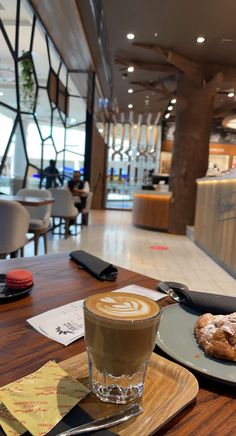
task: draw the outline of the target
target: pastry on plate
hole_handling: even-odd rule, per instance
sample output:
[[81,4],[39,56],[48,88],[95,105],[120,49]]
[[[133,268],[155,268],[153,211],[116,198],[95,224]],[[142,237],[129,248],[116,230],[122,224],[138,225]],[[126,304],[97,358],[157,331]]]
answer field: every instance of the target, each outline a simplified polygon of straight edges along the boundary
[[228,360],[236,362],[236,312],[226,315],[214,315],[207,313],[199,317],[195,325],[194,331],[198,344],[204,349],[205,353],[216,358],[221,359]]

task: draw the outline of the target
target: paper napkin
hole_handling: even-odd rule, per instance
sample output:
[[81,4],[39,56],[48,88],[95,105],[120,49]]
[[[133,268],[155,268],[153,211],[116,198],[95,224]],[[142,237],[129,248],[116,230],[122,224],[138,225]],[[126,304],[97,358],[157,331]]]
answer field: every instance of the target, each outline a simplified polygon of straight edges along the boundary
[[[89,390],[76,380],[72,379],[68,374],[53,361],[50,361],[37,371],[5,386],[0,389],[0,398],[12,416],[9,419],[9,415],[0,414],[0,423],[7,435],[20,435],[26,428],[33,436],[43,436],[51,430],[77,403],[89,393]],[[13,418],[15,418],[23,427],[19,427]]]

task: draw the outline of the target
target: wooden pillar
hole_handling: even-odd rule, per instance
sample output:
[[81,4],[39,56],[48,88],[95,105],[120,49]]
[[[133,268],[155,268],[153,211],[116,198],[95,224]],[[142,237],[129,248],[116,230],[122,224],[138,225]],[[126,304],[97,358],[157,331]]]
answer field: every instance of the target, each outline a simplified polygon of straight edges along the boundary
[[[209,142],[213,113],[214,98],[216,93],[217,88],[226,77],[235,77],[236,70],[233,66],[227,67],[221,65],[197,62],[187,58],[178,53],[155,44],[135,42],[133,45],[153,51],[166,60],[171,65],[167,65],[169,71],[176,75],[177,80],[176,97],[177,95],[176,116],[176,130],[173,149],[171,174],[170,177],[170,188],[172,192],[172,201],[170,211],[169,232],[180,234],[185,234],[186,230],[186,225],[194,223],[194,219],[196,195],[196,179],[205,176],[208,166]],[[170,99],[171,95],[169,90],[160,79],[154,86],[155,91],[162,93],[165,97]],[[142,61],[131,62],[136,68],[153,70],[155,68],[153,64]],[[118,58],[117,62],[126,65],[128,61],[122,58]],[[150,84],[143,82],[140,84],[150,90]],[[157,65],[156,69],[163,72],[163,65]]]
[[200,80],[199,85],[195,82],[191,81],[185,73],[179,72],[177,79],[177,91],[176,122],[175,135],[173,148],[172,163],[170,182],[170,189],[172,193],[172,201],[170,211],[169,228],[169,232],[179,234],[185,234],[186,230],[186,225],[193,225],[194,221],[196,194],[196,178],[204,177],[208,167],[209,141],[212,124],[214,97],[220,77],[216,75],[212,80],[207,83]]

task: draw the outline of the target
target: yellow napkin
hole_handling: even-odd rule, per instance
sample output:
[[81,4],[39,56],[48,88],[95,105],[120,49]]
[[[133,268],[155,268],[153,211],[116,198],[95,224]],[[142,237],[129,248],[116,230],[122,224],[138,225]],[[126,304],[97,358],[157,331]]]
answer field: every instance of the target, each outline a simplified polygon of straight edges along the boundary
[[11,414],[8,410],[4,405],[3,403],[0,403],[0,425],[3,429],[7,436],[19,436],[27,431],[27,429],[17,421],[17,419],[13,416]]
[[[68,374],[53,361],[50,361],[37,371],[5,386],[0,389],[0,399],[4,404],[12,416],[13,419],[7,419],[7,415],[0,413],[0,424],[8,435],[20,435],[27,429],[35,436],[43,436],[51,430],[77,403],[89,393],[89,390],[76,380],[70,378]],[[14,422],[14,417],[21,425],[20,427]],[[11,429],[12,433],[5,430],[8,425]]]

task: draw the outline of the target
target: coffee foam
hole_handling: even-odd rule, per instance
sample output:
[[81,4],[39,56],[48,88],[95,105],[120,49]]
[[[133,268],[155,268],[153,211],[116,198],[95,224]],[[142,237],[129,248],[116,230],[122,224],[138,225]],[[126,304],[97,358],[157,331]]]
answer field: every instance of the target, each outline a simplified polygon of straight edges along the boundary
[[124,320],[132,320],[149,318],[156,315],[159,311],[158,305],[152,300],[146,297],[137,294],[129,293],[125,293],[119,292],[113,293],[109,292],[109,293],[96,294],[96,295],[89,297],[86,301],[86,307],[91,311],[97,315],[108,318]]

